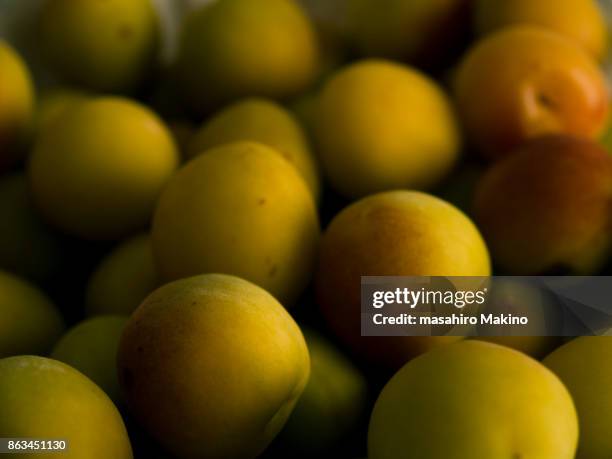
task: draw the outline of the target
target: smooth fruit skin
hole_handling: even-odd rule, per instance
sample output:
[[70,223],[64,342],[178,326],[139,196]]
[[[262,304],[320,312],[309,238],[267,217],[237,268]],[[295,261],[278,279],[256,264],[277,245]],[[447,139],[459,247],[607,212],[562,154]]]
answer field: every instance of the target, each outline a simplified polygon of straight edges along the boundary
[[469,137],[485,158],[496,160],[507,154],[525,140],[547,134],[559,133],[572,134],[583,137],[598,138],[606,125],[609,110],[608,91],[604,76],[593,58],[568,39],[549,30],[527,25],[510,26],[485,37],[470,49],[460,64],[455,81],[455,94],[457,105]]
[[64,321],[56,308],[40,290],[22,279],[4,271],[0,271],[0,315],[2,319],[0,323],[0,358],[22,354],[38,354],[43,355],[49,352],[64,330]]
[[0,173],[6,170],[22,159],[25,140],[33,124],[35,105],[35,97],[33,83],[28,69],[19,55],[4,40],[0,40]]
[[[49,455],[70,459],[131,459],[133,456],[128,436],[120,414],[106,394],[90,380],[78,371],[58,361],[41,357],[27,356],[17,356],[0,360],[0,402],[3,414],[0,418],[0,435],[5,438],[65,439],[68,443],[67,452]],[[22,454],[6,454],[7,459],[37,459],[41,456],[40,452]]]
[[139,305],[159,284],[159,280],[153,257],[151,242],[149,234],[141,234],[123,242],[113,249],[99,264],[89,279],[86,290],[86,311],[88,316],[114,314],[129,316]]
[[313,271],[320,232],[315,206],[308,188],[293,166],[274,150],[261,144],[249,142],[239,142],[215,148],[198,156],[181,169],[169,183],[160,197],[154,217],[152,231],[153,254],[159,272],[163,279],[172,280],[204,273],[224,273],[240,276],[266,289],[287,306],[291,305],[306,286]]
[[128,320],[128,316],[112,316],[108,315],[89,319],[79,323],[66,332],[56,344],[50,354],[51,358],[61,361],[80,371],[100,387],[114,402],[119,402],[121,398],[116,368],[116,359],[120,338]]
[[72,0],[47,0],[40,14],[39,37],[43,54],[56,71],[68,81],[94,90],[108,92],[124,92],[133,90],[147,77],[147,73],[153,69],[159,50],[159,28],[158,19],[150,0],[83,0],[76,2]]
[[282,306],[264,290],[246,281],[232,276],[209,274],[172,282],[153,292],[131,317],[121,340],[118,356],[118,367],[120,382],[131,410],[152,435],[175,456],[181,458],[256,458],[281,429],[307,383],[309,372],[308,349],[298,326]]
[[476,338],[477,340],[496,344],[516,350],[536,359],[541,359],[555,349],[562,343],[562,339],[560,337],[550,336],[488,336]]
[[26,177],[22,172],[3,176],[0,181],[0,268],[38,282],[45,282],[52,278],[62,267],[64,257],[62,239],[44,224],[33,205]]
[[36,116],[37,136],[45,129],[51,129],[50,124],[68,109],[74,105],[89,100],[92,96],[86,92],[74,89],[67,88],[51,89],[41,94],[38,101],[37,112]]
[[548,0],[506,0],[502,2],[494,0],[476,0],[475,5],[475,21],[477,30],[481,34],[486,34],[507,26],[517,24],[530,24],[544,27],[566,36],[581,46],[597,60],[604,60],[608,45],[607,26],[604,16],[596,0],[559,0],[554,3],[554,8]]
[[179,156],[172,137],[165,125],[153,112],[137,103],[119,97],[100,97],[74,106],[63,113],[39,139],[33,151],[29,165],[29,179],[35,203],[47,221],[65,232],[84,239],[99,240],[118,239],[145,227],[148,223],[161,190],[178,166]]
[[321,93],[317,104],[315,136],[323,169],[333,187],[346,197],[358,198],[372,193],[402,188],[422,189],[432,187],[442,180],[451,170],[458,156],[460,141],[457,124],[449,101],[441,89],[430,79],[416,70],[385,60],[368,60],[355,63],[341,70],[327,82]]
[[398,368],[410,359],[436,345],[456,341],[461,337],[361,337],[360,332],[360,276],[489,276],[491,271],[487,248],[475,225],[459,210],[442,200],[421,192],[395,191],[370,196],[352,204],[335,217],[326,230],[322,239],[315,283],[318,302],[327,321],[335,333],[357,353],[376,363]]
[[351,39],[363,54],[370,56],[432,64],[444,58],[469,26],[469,0],[387,0],[382,8],[378,0],[348,0],[348,30]]
[[608,459],[612,453],[612,438],[609,421],[612,416],[612,398],[610,394],[610,388],[612,384],[612,374],[609,364],[612,358],[612,336],[598,336],[596,337],[579,337],[569,342],[555,351],[544,359],[543,363],[555,373],[567,387],[574,400],[578,414],[580,433],[580,437],[576,459]]
[[367,388],[365,378],[353,364],[330,342],[312,330],[303,330],[311,359],[311,371],[309,380],[281,434],[281,438],[295,451],[314,454],[328,450],[354,428],[364,408]]
[[565,136],[549,136],[529,141],[489,170],[478,185],[473,206],[474,217],[490,248],[494,262],[502,272],[514,275],[533,275],[568,271],[574,274],[594,274],[605,264],[612,242],[610,234],[610,204],[612,197],[612,160],[602,147],[591,141]]
[[307,88],[318,75],[320,55],[316,35],[307,17],[298,4],[291,0],[220,0],[193,12],[186,18],[183,28],[176,68],[180,88],[183,92],[186,101],[196,112],[203,112],[245,96],[258,96],[274,98],[282,98],[294,95]]
[[193,157],[213,147],[228,143],[239,141],[251,141],[258,142],[273,148],[292,164],[303,177],[316,200],[319,198],[321,185],[317,163],[305,133],[292,114],[282,107],[270,100],[258,98],[250,98],[235,103],[227,107],[205,122],[192,138],[189,144],[188,155]]
[[502,459],[511,458],[534,459],[574,459],[578,437],[578,423],[575,409],[568,391],[554,374],[538,362],[516,351],[492,344],[473,341],[465,341],[436,349],[406,364],[387,384],[377,400],[370,421],[368,436],[368,459],[401,459],[405,458],[434,459]]

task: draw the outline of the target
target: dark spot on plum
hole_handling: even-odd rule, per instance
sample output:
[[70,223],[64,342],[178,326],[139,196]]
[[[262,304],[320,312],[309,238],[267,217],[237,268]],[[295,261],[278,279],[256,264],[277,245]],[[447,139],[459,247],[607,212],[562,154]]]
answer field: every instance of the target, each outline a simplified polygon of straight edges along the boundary
[[543,93],[539,93],[537,96],[537,100],[539,104],[546,108],[550,109],[554,109],[556,106],[556,104],[553,99],[550,98],[550,97]]
[[275,264],[270,268],[269,272],[269,276],[272,277],[276,274],[278,270],[278,266]]
[[265,205],[267,201],[265,198],[260,198],[258,201],[258,205],[261,206]]
[[142,346],[138,346],[137,348],[137,352],[140,353],[141,353],[145,350],[144,349]]

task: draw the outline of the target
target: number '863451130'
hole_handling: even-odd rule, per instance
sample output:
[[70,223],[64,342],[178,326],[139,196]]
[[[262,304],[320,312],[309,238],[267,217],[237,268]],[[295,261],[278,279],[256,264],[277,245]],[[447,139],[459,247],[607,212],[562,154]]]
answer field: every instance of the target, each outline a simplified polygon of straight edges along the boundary
[[29,451],[64,451],[67,447],[67,442],[64,440],[45,440],[23,439],[16,440],[9,440],[7,443],[7,449],[10,451],[16,451],[20,450]]

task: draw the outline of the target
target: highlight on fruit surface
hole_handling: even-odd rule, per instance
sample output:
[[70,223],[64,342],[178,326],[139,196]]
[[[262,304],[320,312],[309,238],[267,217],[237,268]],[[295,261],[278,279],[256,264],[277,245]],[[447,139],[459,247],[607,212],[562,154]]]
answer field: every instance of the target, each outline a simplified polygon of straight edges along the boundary
[[142,425],[172,454],[181,457],[216,458],[256,458],[280,431],[307,383],[310,371],[308,350],[300,329],[281,304],[264,290],[249,282],[233,276],[209,274],[171,282],[152,293],[132,315],[122,337],[118,354],[119,380],[129,407]]
[[5,171],[24,158],[26,144],[34,122],[35,102],[34,88],[31,75],[25,63],[17,52],[4,40],[0,38],[0,172]]
[[377,364],[397,368],[412,358],[438,345],[460,340],[461,336],[423,337],[364,337],[360,336],[361,304],[361,276],[488,276],[491,272],[488,250],[481,235],[470,219],[452,205],[440,199],[421,192],[395,191],[369,196],[347,207],[336,216],[325,231],[322,239],[315,281],[317,300],[332,331],[357,354]]
[[469,139],[485,158],[496,160],[508,154],[526,140],[548,134],[567,134],[596,139],[601,135],[607,124],[609,109],[609,92],[604,74],[594,59],[569,39],[545,28],[528,25],[515,25],[502,29],[483,38],[470,48],[459,65],[454,82],[455,98],[461,118]]
[[608,39],[607,23],[600,6],[596,0],[556,0],[553,8],[548,0],[506,0],[502,2],[494,0],[476,0],[474,8],[475,22],[479,34],[486,34],[514,24],[529,24],[544,27],[570,38],[598,60],[604,60],[608,46]]
[[266,289],[288,307],[294,303],[309,281],[313,271],[320,232],[318,218],[312,195],[297,170],[276,151],[262,144],[251,142],[238,142],[220,146],[205,152],[187,163],[166,186],[157,204],[152,227],[152,239],[154,259],[162,279],[173,280],[204,273],[224,273],[240,276]]
[[193,157],[214,147],[238,141],[249,141],[258,142],[271,147],[291,163],[305,180],[314,197],[315,201],[320,197],[321,183],[317,162],[306,135],[299,123],[291,113],[273,101],[261,98],[249,98],[237,102],[225,108],[206,121],[194,135],[189,143],[188,156]]
[[145,227],[148,223],[161,190],[178,166],[179,157],[173,138],[165,125],[152,111],[136,102],[120,97],[99,97],[70,107],[53,125],[53,129],[43,132],[37,142],[30,159],[28,173],[34,201],[47,221],[67,233],[87,240],[110,240],[122,238]]
[[418,189],[432,188],[440,183],[452,169],[458,157],[460,142],[459,128],[451,104],[443,90],[432,80],[418,70],[385,60],[365,60],[354,63],[339,71],[327,81],[316,102],[315,137],[323,169],[333,188],[346,197],[357,198],[373,193],[403,188]]
[[[0,404],[4,413],[0,418],[0,431],[5,438],[22,439],[60,439],[66,442],[66,451],[59,452],[55,451],[50,454],[68,458],[109,459],[132,459],[133,455],[127,431],[120,414],[106,394],[88,378],[73,368],[59,361],[43,357],[29,356],[17,356],[0,359]],[[22,451],[16,454],[12,451],[8,457],[23,457]],[[27,453],[25,457],[40,456],[39,452],[35,451],[31,454]]]
[[320,51],[315,32],[307,15],[294,0],[222,0],[202,6],[188,15],[183,24],[176,66],[178,84],[187,104],[197,113],[203,113],[240,98],[251,96],[268,97],[276,99],[290,97],[308,88],[318,74],[320,62]]
[[370,420],[368,436],[368,458],[373,459],[396,459],[409,451],[412,456],[424,459],[439,459],[445,457],[480,459],[531,457],[566,459],[574,458],[578,440],[578,422],[572,398],[561,381],[547,368],[524,354],[498,345],[473,341],[465,341],[438,348],[409,362],[387,383],[377,400]]

